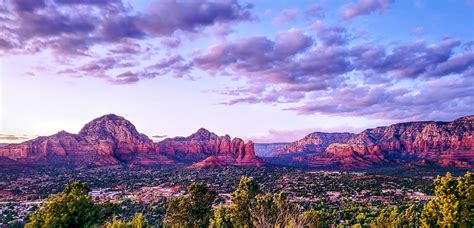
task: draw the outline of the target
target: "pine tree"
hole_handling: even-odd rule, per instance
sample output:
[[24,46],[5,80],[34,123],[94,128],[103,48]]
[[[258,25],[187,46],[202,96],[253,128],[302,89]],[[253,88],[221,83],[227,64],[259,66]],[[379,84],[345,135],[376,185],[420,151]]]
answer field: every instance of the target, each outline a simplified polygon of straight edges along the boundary
[[437,177],[435,181],[435,192],[436,198],[428,202],[423,209],[422,218],[422,225],[425,227],[456,227],[454,226],[470,227],[474,226],[474,180],[472,173],[468,172],[462,177],[455,179],[449,172],[443,177]]
[[210,227],[217,228],[229,228],[233,227],[230,216],[231,214],[231,207],[227,206],[220,206],[216,208],[216,209],[213,216],[210,221]]
[[212,214],[212,204],[218,194],[213,190],[209,189],[207,185],[203,183],[193,183],[188,188],[188,195],[171,199],[168,205],[164,222],[167,226],[176,227],[207,227]]
[[27,225],[27,227],[89,227],[100,223],[101,213],[101,208],[93,202],[91,198],[88,194],[90,190],[88,186],[85,183],[77,181],[65,186],[64,192],[54,195],[50,195],[48,202],[45,207],[38,210],[31,215],[31,221]]
[[251,204],[255,201],[255,197],[260,193],[260,190],[257,182],[252,178],[242,177],[238,187],[235,191],[231,193],[231,200],[232,200],[230,216],[233,225],[241,227],[253,227],[252,216],[251,218],[250,210]]

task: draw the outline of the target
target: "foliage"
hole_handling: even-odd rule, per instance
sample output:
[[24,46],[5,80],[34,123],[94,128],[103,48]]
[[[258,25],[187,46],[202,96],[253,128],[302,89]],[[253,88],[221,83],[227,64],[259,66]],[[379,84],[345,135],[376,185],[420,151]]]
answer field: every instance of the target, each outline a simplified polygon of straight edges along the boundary
[[105,224],[105,228],[145,228],[149,227],[147,220],[144,218],[142,213],[138,213],[140,214],[135,215],[131,221],[128,221],[118,220],[114,217],[112,221],[113,222],[108,222]]
[[171,199],[168,205],[164,222],[167,226],[174,227],[203,227],[207,226],[212,215],[212,204],[217,195],[217,193],[213,190],[209,189],[207,185],[203,183],[193,183],[188,188],[188,195],[174,198]]
[[88,227],[99,224],[101,216],[101,208],[93,202],[88,193],[90,189],[84,182],[76,181],[71,184],[66,185],[64,191],[56,195],[52,195],[48,198],[48,202],[45,207],[38,210],[31,215],[31,221],[27,225],[27,227]]
[[241,177],[239,185],[235,191],[231,193],[231,200],[232,202],[230,206],[230,217],[232,222],[235,226],[246,227],[251,227],[253,226],[251,213],[250,212],[252,201],[254,201],[256,196],[260,193],[260,189],[258,184],[253,178],[245,177]]
[[330,224],[328,220],[328,214],[320,210],[311,209],[307,211],[306,211],[302,214],[300,219],[304,221],[310,227],[320,228],[321,227],[328,227],[329,223]]
[[465,227],[470,227],[474,226],[474,176],[468,171],[464,176],[456,179],[448,172],[444,177],[437,177],[435,181],[435,192],[436,198],[433,199],[426,204],[423,210],[422,219],[422,225],[425,227],[452,227],[456,226]]
[[250,210],[252,218],[253,225],[257,227],[286,227],[291,224],[295,225],[302,220],[298,219],[301,212],[301,210],[296,204],[290,203],[288,199],[284,193],[281,193],[273,195],[268,193],[264,195],[258,195],[255,202]]
[[231,217],[231,207],[225,206],[218,206],[214,212],[214,214],[210,221],[210,227],[228,228],[233,227],[234,227],[231,220],[230,215]]
[[[434,182],[434,192],[436,197],[424,205],[420,203],[413,203],[387,207],[384,203],[378,204],[376,208],[363,202],[344,199],[340,201],[341,209],[328,207],[325,201],[309,204],[291,202],[283,192],[277,194],[261,193],[259,184],[252,178],[242,177],[237,188],[231,194],[231,204],[227,206],[220,205],[213,210],[212,205],[216,203],[217,191],[210,189],[205,183],[193,183],[188,186],[186,195],[172,198],[168,200],[164,198],[157,203],[150,203],[155,206],[157,210],[148,210],[143,207],[139,207],[130,201],[124,201],[119,204],[106,203],[100,204],[94,203],[88,194],[90,190],[86,184],[77,181],[65,186],[64,191],[55,195],[50,196],[46,205],[32,214],[26,227],[98,227],[113,214],[120,214],[120,219],[114,218],[101,226],[108,228],[122,228],[149,227],[148,221],[160,227],[162,220],[167,227],[217,227],[221,228],[234,227],[331,227],[335,226],[372,227],[474,227],[474,178],[469,171],[463,177],[455,178],[449,173],[442,177],[438,177]],[[156,220],[146,220],[154,213],[163,213],[167,201],[166,214],[164,218],[160,217]],[[134,208],[129,211],[120,211],[125,209]]]

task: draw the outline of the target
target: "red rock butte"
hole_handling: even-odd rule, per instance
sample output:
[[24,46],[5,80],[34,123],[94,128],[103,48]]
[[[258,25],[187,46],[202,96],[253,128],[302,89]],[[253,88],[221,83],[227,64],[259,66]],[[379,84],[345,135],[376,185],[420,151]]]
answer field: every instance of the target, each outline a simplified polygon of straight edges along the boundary
[[[133,124],[124,118],[113,114],[108,114],[95,119],[85,125],[78,134],[74,134],[62,131],[50,136],[44,136],[18,144],[11,144],[0,148],[0,161],[4,164],[23,164],[40,165],[61,164],[84,165],[113,165],[122,164],[145,165],[167,165],[199,162],[213,155],[225,165],[248,166],[262,166],[264,162],[255,156],[252,141],[245,144],[243,140],[238,138],[231,139],[228,135],[220,137],[202,128],[195,133],[188,137],[179,137],[171,139],[166,139],[156,144],[145,135],[138,132]],[[213,166],[214,162],[208,165],[203,161],[204,165],[198,167]]]

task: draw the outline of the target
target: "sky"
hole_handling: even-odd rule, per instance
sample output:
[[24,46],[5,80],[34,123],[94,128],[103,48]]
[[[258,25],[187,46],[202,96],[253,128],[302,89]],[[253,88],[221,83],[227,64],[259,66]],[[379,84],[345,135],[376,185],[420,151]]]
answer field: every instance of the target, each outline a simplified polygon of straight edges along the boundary
[[202,127],[221,135],[227,134],[260,142],[287,142],[296,140],[314,131],[357,133],[367,128],[407,121],[431,120],[448,121],[474,113],[474,0],[369,0],[273,1],[267,0],[245,1],[230,0],[218,1],[187,1],[157,0],[135,1],[105,0],[0,0],[0,143],[20,142],[41,135],[50,135],[62,130],[76,134],[84,124],[97,117],[110,113],[115,113],[131,121],[139,131],[156,140],[168,137],[189,135]]

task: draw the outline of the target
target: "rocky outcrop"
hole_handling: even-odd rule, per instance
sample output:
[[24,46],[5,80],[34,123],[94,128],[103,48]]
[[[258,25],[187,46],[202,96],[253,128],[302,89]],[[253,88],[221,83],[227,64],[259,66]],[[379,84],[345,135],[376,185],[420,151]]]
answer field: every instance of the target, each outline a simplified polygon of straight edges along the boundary
[[231,139],[230,135],[219,136],[203,128],[201,128],[195,133],[187,137],[179,137],[166,139],[156,144],[157,145],[159,153],[184,162],[200,162],[194,165],[194,167],[205,167],[226,165],[243,166],[262,166],[263,162],[255,154],[254,147],[254,143],[250,141],[246,144],[241,138],[235,138]]
[[11,144],[0,148],[0,156],[20,163],[43,164],[70,164],[93,165],[110,165],[123,163],[140,164],[142,163],[151,164],[171,163],[172,161],[164,157],[157,154],[155,144],[146,136],[138,132],[133,124],[122,117],[113,114],[109,114],[95,119],[85,125],[78,134],[74,134],[62,131],[50,136],[44,136],[18,144]]
[[430,121],[401,123],[395,124],[385,127],[379,127],[372,129],[368,129],[358,134],[354,135],[344,143],[334,143],[328,146],[322,154],[315,154],[298,157],[294,159],[319,167],[319,161],[323,161],[324,165],[331,165],[350,168],[361,168],[379,166],[383,166],[389,164],[403,165],[407,164],[430,165],[450,167],[474,168],[474,116],[468,116],[449,122],[440,122]]
[[334,133],[314,132],[297,141],[288,144],[283,147],[275,152],[276,155],[280,155],[287,154],[305,152],[323,152],[330,144],[335,143],[345,143],[355,135],[351,133]]

